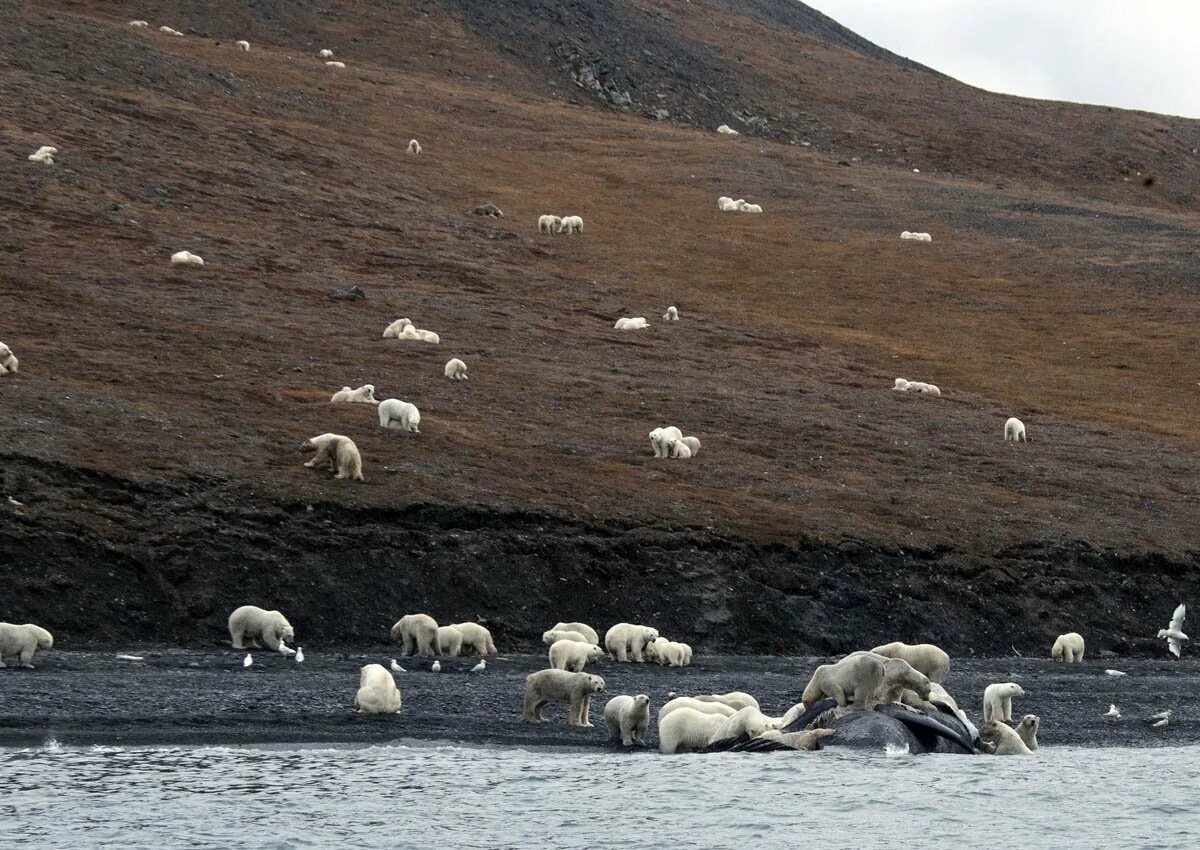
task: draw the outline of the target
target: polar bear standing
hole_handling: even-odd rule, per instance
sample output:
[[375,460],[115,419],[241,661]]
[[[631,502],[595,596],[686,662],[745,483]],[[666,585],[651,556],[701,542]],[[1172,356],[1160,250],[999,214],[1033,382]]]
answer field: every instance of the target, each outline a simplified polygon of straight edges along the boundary
[[294,640],[294,629],[283,614],[277,610],[268,611],[253,605],[244,605],[234,610],[227,621],[233,649],[247,648],[244,644],[245,639],[249,638],[255,647],[259,639],[271,650],[278,651],[281,642],[286,643]]
[[639,663],[644,662],[643,650],[647,644],[652,642],[659,637],[658,631],[653,628],[626,623],[618,623],[609,629],[605,637],[605,647],[615,660],[620,662],[633,661]]
[[401,708],[401,694],[391,673],[380,664],[369,664],[360,668],[360,685],[355,698],[355,707],[360,713],[377,714],[397,714]]
[[590,625],[580,622],[559,622],[554,625],[551,630],[571,631],[576,632],[584,636],[587,640],[586,642],[599,645],[599,634]]
[[1084,638],[1078,633],[1072,632],[1058,636],[1052,647],[1051,655],[1054,660],[1069,663],[1083,662],[1085,646]]
[[983,700],[983,715],[985,722],[993,719],[1008,722],[1012,722],[1012,697],[1026,695],[1021,686],[1015,683],[1002,683],[990,684],[985,688]]
[[440,655],[448,657],[457,657],[461,652],[463,637],[460,631],[453,625],[437,627],[437,648]]
[[981,740],[990,747],[991,753],[998,756],[1015,755],[1031,755],[1032,751],[1026,745],[1016,731],[1004,723],[997,720],[988,720],[980,727],[979,732]]
[[659,752],[663,754],[672,754],[702,750],[708,746],[714,734],[723,726],[727,719],[724,715],[703,713],[691,707],[681,707],[666,714],[660,713],[658,726]]
[[667,426],[654,429],[648,433],[656,459],[668,457],[672,441],[683,440],[683,435],[680,429],[674,426]]
[[626,747],[645,743],[645,734],[648,727],[650,713],[648,695],[640,694],[636,696],[619,695],[612,698],[605,706],[604,715],[611,739],[618,740]]
[[416,406],[408,402],[393,398],[381,402],[378,409],[380,426],[384,428],[391,428],[413,433],[419,433],[420,413]]
[[401,640],[402,644],[401,655],[406,656],[418,654],[424,657],[434,657],[438,652],[438,626],[435,620],[427,614],[420,613],[405,615],[391,627],[390,636],[393,641]]
[[43,628],[34,624],[13,624],[0,622],[0,669],[5,667],[3,659],[7,657],[16,657],[21,667],[35,670],[32,660],[37,650],[51,648],[53,644],[53,638],[50,632]]
[[901,659],[887,659],[869,652],[855,652],[833,664],[819,666],[813,674],[802,695],[802,700],[806,707],[810,707],[817,701],[826,697],[834,698],[841,708],[852,702],[856,709],[864,710],[870,707],[882,685],[900,683],[927,697],[929,693],[929,681]]
[[934,644],[922,644],[910,645],[900,642],[894,642],[876,647],[870,652],[890,658],[899,658],[907,662],[915,669],[926,676],[932,682],[943,683],[950,669],[950,656]]
[[1027,442],[1026,430],[1022,421],[1015,417],[1011,417],[1005,422],[1004,429],[1004,441],[1016,441]]
[[550,647],[548,655],[551,668],[579,672],[583,670],[587,663],[599,660],[604,654],[604,649],[596,645],[580,643],[572,640],[558,640]]
[[361,456],[355,443],[346,436],[331,433],[327,433],[308,439],[300,447],[302,451],[316,450],[317,454],[303,466],[318,469],[326,467],[335,472],[334,479],[348,479],[364,481]]
[[379,401],[374,396],[375,386],[370,384],[365,384],[356,389],[352,389],[348,386],[344,386],[337,392],[332,395],[330,403],[357,403],[378,405]]
[[9,346],[0,341],[0,375],[11,373],[16,374],[18,371],[19,361],[12,352]]
[[462,622],[454,625],[463,636],[463,650],[466,655],[468,648],[473,654],[481,656],[497,654],[497,649],[490,632],[486,627],[473,622]]
[[882,704],[890,704],[901,702],[903,695],[907,692],[915,693],[920,700],[929,700],[932,682],[926,677],[901,658],[889,659],[885,666],[885,680],[872,698]]
[[563,219],[559,216],[546,214],[539,216],[538,225],[539,233],[550,234],[557,232]]
[[569,702],[568,721],[571,726],[592,727],[589,716],[591,695],[605,690],[604,678],[586,673],[549,669],[535,672],[526,677],[523,719],[527,722],[539,723],[545,720],[542,714],[544,707],[551,702]]

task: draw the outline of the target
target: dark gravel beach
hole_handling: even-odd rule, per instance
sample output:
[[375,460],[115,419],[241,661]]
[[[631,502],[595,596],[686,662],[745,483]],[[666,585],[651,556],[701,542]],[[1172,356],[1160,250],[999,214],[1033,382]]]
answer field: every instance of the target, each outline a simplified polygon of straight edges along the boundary
[[[592,702],[592,730],[568,728],[562,708],[549,707],[545,725],[526,724],[520,719],[524,676],[547,665],[544,655],[504,655],[490,660],[483,674],[468,674],[476,658],[445,660],[442,674],[430,673],[428,660],[401,659],[408,672],[395,675],[405,703],[399,716],[362,716],[352,709],[360,665],[377,662],[387,665],[395,650],[381,646],[369,652],[308,649],[302,665],[272,653],[256,652],[252,668],[242,668],[243,653],[230,650],[199,651],[156,648],[94,652],[44,652],[36,660],[39,670],[0,669],[0,746],[37,746],[51,738],[68,745],[141,745],[299,743],[378,743],[419,740],[488,745],[606,747],[602,710],[605,700],[619,693],[648,693],[654,715],[672,690],[681,695],[742,690],[755,694],[766,713],[779,715],[797,700],[812,668],[827,659],[765,656],[698,656],[694,666],[679,669],[604,661],[588,669],[606,678],[607,692]],[[995,681],[1017,681],[1028,694],[1014,701],[1014,715],[1033,713],[1041,716],[1040,742],[1046,746],[1158,746],[1200,743],[1200,664],[1162,660],[1091,661],[1075,666],[1015,657],[956,660],[946,686],[978,724],[983,687]],[[1175,710],[1170,726],[1151,729],[1149,715],[1168,708]],[[1125,715],[1117,722],[1102,717],[1111,702]],[[118,651],[143,655],[141,663],[116,659]],[[1124,678],[1105,675],[1106,667],[1125,671]]]

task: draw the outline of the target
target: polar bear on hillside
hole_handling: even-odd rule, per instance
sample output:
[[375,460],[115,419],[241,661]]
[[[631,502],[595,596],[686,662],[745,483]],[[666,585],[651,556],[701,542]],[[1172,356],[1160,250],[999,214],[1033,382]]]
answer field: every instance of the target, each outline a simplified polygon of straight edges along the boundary
[[898,659],[890,659],[868,652],[855,652],[833,664],[821,665],[814,672],[802,694],[802,702],[809,708],[817,701],[826,697],[834,698],[839,706],[843,707],[852,702],[855,709],[867,710],[876,699],[876,694],[885,683],[890,687],[896,684],[912,689],[924,698],[928,697],[930,684],[927,678],[915,671],[908,663]]
[[548,214],[539,216],[538,225],[539,233],[551,234],[557,232],[562,222],[562,217]]
[[399,338],[401,334],[406,328],[414,326],[412,321],[407,318],[400,318],[390,323],[385,329],[383,333],[383,338]]
[[284,615],[278,610],[267,610],[251,605],[244,605],[234,610],[227,621],[233,649],[247,648],[243,643],[248,637],[254,647],[259,639],[271,650],[278,651],[281,643],[292,642],[295,636],[293,628]]
[[8,345],[0,341],[0,375],[18,372],[19,361],[13,353]]
[[907,662],[915,669],[926,676],[932,682],[943,683],[950,669],[950,656],[934,644],[922,644],[910,645],[900,642],[894,642],[876,647],[870,652],[890,658],[899,658]]
[[3,660],[6,657],[16,657],[21,668],[34,669],[32,662],[35,652],[39,649],[52,648],[53,638],[50,632],[43,628],[34,624],[13,624],[0,622],[0,668],[6,667]]
[[581,643],[565,639],[557,641],[550,647],[548,655],[551,668],[567,670],[573,672],[581,672],[587,663],[599,660],[604,654],[604,650],[597,645]]
[[1070,663],[1083,662],[1085,646],[1084,638],[1080,634],[1071,632],[1057,637],[1052,647],[1051,655],[1054,660]]
[[656,459],[669,457],[670,448],[673,441],[679,441],[683,439],[683,435],[680,429],[674,426],[657,427],[648,433]]
[[330,403],[357,403],[378,405],[379,401],[374,396],[375,385],[365,384],[356,389],[352,389],[348,386],[343,386],[342,389],[332,395]]
[[523,719],[527,722],[537,723],[544,722],[543,708],[551,702],[569,702],[568,721],[571,726],[590,727],[590,699],[592,694],[602,692],[605,687],[604,678],[591,674],[561,670],[548,669],[538,671],[526,677]]
[[609,629],[605,637],[605,647],[618,662],[633,661],[639,663],[644,662],[643,650],[647,644],[652,642],[659,637],[658,631],[653,628],[626,623],[618,623]]
[[412,433],[419,433],[420,413],[416,406],[408,402],[393,398],[382,401],[378,408],[380,427],[400,430]]
[[365,481],[362,472],[362,459],[356,444],[347,436],[330,433],[326,433],[309,439],[302,444],[300,450],[305,451],[317,450],[317,454],[303,466],[319,469],[326,467],[335,473],[335,479],[350,479],[360,481]]
[[1025,695],[1023,688],[1015,682],[989,684],[985,689],[983,700],[983,717],[985,722],[993,719],[1008,722],[1012,722],[1012,698]]
[[1005,421],[1004,430],[1004,441],[1027,442],[1026,428],[1021,420],[1015,417],[1011,417]]
[[435,620],[427,614],[420,613],[405,615],[391,627],[390,636],[392,640],[402,642],[401,656],[419,655],[425,657],[434,657],[438,650],[438,626]]
[[469,654],[468,649],[472,653],[480,656],[497,654],[497,649],[493,641],[491,633],[486,627],[473,622],[463,622],[454,625],[463,636],[463,654]]
[[437,645],[439,654],[448,657],[456,657],[460,654],[463,641],[463,637],[460,631],[453,625],[437,627]]
[[449,379],[454,380],[468,380],[467,369],[465,362],[458,358],[452,358],[445,364],[444,371],[444,376]]
[[719,714],[708,714],[689,707],[681,707],[666,714],[660,713],[658,725],[659,753],[670,754],[699,751],[707,747],[717,731],[723,727],[727,718]]
[[559,622],[554,625],[551,630],[574,631],[586,637],[588,643],[596,644],[600,644],[598,632],[589,625],[581,622]]
[[632,746],[637,743],[644,743],[650,715],[649,706],[649,697],[643,693],[636,696],[619,695],[612,698],[605,706],[604,715],[611,739],[618,740],[625,746]]
[[360,668],[360,685],[355,698],[355,707],[360,713],[379,714],[395,714],[401,711],[401,694],[391,673],[380,664],[369,664]]

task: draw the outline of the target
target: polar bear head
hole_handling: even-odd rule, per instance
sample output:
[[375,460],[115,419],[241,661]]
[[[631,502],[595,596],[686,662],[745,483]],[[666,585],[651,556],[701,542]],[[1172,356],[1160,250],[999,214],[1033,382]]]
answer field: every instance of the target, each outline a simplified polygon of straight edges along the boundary
[[649,699],[648,695],[642,694],[638,694],[633,698],[634,708],[635,711],[640,711],[643,709],[648,707],[649,703]]
[[584,674],[587,678],[587,686],[584,692],[598,693],[604,691],[605,687],[605,680],[599,676],[591,674]]
[[929,700],[931,684],[928,678],[911,666],[908,662],[901,659],[889,659],[884,665],[884,681],[889,684],[897,683],[917,693],[922,700]]
[[643,638],[647,644],[651,644],[659,638],[659,633],[655,628],[643,627]]
[[589,645],[587,652],[588,652],[587,657],[589,662],[594,662],[606,655],[606,650],[597,645]]

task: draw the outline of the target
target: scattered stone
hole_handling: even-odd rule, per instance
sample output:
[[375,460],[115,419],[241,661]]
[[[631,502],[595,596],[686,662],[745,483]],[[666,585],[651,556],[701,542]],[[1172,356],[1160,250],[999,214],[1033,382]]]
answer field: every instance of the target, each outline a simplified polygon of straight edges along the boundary
[[330,298],[335,300],[352,301],[362,300],[366,298],[365,292],[357,285],[351,285],[350,287],[342,288],[336,288],[330,292]]

